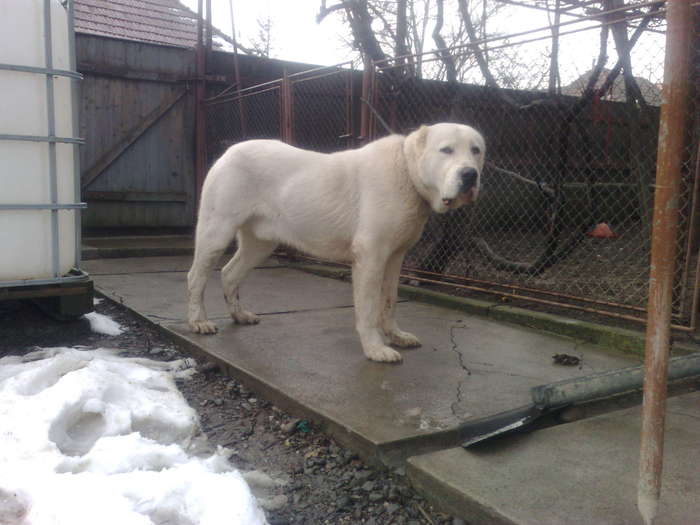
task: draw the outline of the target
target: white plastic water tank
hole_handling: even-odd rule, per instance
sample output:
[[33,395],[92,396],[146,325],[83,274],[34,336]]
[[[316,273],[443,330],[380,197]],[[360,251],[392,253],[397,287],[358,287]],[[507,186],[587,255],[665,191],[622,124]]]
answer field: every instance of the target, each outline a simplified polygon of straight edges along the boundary
[[[52,211],[48,209],[2,209],[3,205],[46,205],[52,203],[50,168],[50,144],[46,141],[8,140],[7,136],[44,137],[49,135],[49,118],[47,96],[47,75],[35,72],[0,69],[0,137],[6,136],[0,143],[0,282],[6,281],[51,279],[65,275],[76,265],[76,209],[67,209],[57,211],[58,241],[57,265],[54,263],[55,247],[52,231]],[[47,57],[45,51],[45,0],[0,0],[0,64],[30,68],[47,68]],[[69,13],[59,0],[50,0],[52,66],[53,70],[70,70]],[[56,142],[55,147],[56,169],[56,191],[53,200],[59,204],[76,203],[81,199],[76,194],[74,157],[76,146],[70,143]],[[70,138],[77,137],[77,130],[73,129],[72,79],[66,76],[52,76],[54,96],[55,136]]]

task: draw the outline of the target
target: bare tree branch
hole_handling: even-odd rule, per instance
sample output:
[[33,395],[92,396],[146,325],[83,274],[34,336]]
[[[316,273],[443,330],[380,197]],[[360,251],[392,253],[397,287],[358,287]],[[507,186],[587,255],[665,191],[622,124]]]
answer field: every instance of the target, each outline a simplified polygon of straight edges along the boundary
[[[561,13],[560,8],[560,0],[555,0],[554,15],[554,21],[550,21],[550,26],[552,34],[552,43],[549,74],[549,83],[548,90],[549,94],[557,94],[557,85],[559,77],[559,66],[558,62],[559,48],[559,26]],[[547,8],[549,9],[549,1],[547,1]],[[548,12],[548,19],[549,17],[549,11]]]
[[[491,73],[484,56],[478,45],[473,45],[471,48],[480,69],[486,81],[486,85],[497,88],[498,84]],[[464,22],[465,26],[470,42],[474,43],[478,41],[478,37],[468,10],[468,8],[466,0],[458,0],[458,4],[461,16]]]
[[322,0],[321,8],[316,21],[321,21],[330,13],[344,8],[351,27],[355,45],[361,53],[365,62],[376,61],[383,61],[387,58],[378,41],[375,34],[371,28],[372,20],[368,7],[368,0],[348,0],[327,8],[324,0]]
[[[627,25],[626,21],[622,20],[611,24],[612,32],[620,62],[621,62],[625,86],[626,96],[629,102],[634,103],[636,102],[645,107],[646,103],[632,71],[632,64],[630,55],[631,47],[627,33]],[[624,0],[603,0],[605,10],[619,9],[624,6]]]
[[321,0],[321,7],[317,15],[316,19],[317,23],[321,22],[330,14],[334,12],[342,9],[346,9],[352,2],[352,0],[348,0],[332,6],[330,7],[326,7],[326,0]]
[[[647,13],[629,40],[628,53],[630,52],[651,21],[654,17],[659,9],[663,6],[664,2],[660,1],[650,7]],[[623,67],[623,61],[619,57],[617,62],[613,68],[608,74],[602,85],[597,90],[600,95],[607,93],[620,73]]]
[[404,57],[409,54],[409,50],[407,46],[407,35],[408,31],[407,22],[407,0],[398,0],[397,8],[396,21],[395,50],[395,57],[401,57],[397,60],[399,65],[404,65],[406,60]]
[[448,82],[457,82],[457,74],[455,66],[454,58],[448,49],[444,39],[441,34],[442,26],[443,28],[444,4],[444,0],[437,0],[437,12],[436,23],[432,33],[433,40],[435,41],[438,50],[437,52],[445,68],[446,77]]

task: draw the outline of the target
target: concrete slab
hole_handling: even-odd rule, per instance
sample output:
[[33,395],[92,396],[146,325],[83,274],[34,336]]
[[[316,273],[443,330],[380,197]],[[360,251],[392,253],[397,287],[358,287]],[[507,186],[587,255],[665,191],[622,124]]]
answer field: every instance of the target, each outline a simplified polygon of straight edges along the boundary
[[[83,262],[80,267],[91,275],[119,275],[141,273],[188,272],[192,261],[192,256],[179,255],[175,256],[169,255],[162,256],[107,258],[92,259]],[[259,266],[263,268],[274,267],[281,267],[286,265],[274,258],[270,258]],[[218,270],[227,263],[232,255],[224,255],[215,267]]]
[[[92,276],[100,291],[137,310],[147,317],[161,321],[182,321],[186,319],[186,274],[192,258],[185,256],[116,259],[105,259],[86,261],[85,267]],[[352,305],[352,294],[348,284],[328,279],[323,279],[284,267],[270,259],[252,273],[240,287],[241,297],[245,306],[255,312],[262,314],[324,308],[348,307]],[[219,271],[214,271],[209,279],[205,296],[205,306],[211,320],[229,322],[230,318],[221,287]],[[314,293],[308,293],[311,286]]]
[[[636,359],[609,354],[575,341],[496,322],[428,304],[407,301],[398,306],[399,323],[422,338],[423,348],[404,351],[404,364],[395,366],[370,362],[363,357],[354,327],[350,284],[284,268],[255,270],[242,288],[242,300],[254,311],[266,316],[258,326],[235,326],[228,320],[217,275],[209,283],[207,302],[210,314],[219,321],[220,334],[213,336],[196,336],[186,331],[184,293],[186,276],[183,272],[139,273],[140,260],[122,261],[120,275],[94,275],[96,287],[107,295],[120,298],[128,306],[171,331],[183,341],[227,364],[231,372],[280,404],[320,421],[339,439],[368,457],[395,464],[412,454],[458,443],[460,438],[455,429],[459,424],[528,404],[530,387],[597,371],[637,364]],[[554,365],[550,356],[562,352],[573,353],[583,358],[581,368]]]
[[[569,424],[549,428],[524,435],[510,437],[472,449],[455,448],[412,458],[408,460],[408,473],[414,485],[443,508],[471,523],[487,524],[548,525],[571,524],[622,525],[642,523],[636,504],[640,427],[640,408],[634,408],[615,412]],[[698,523],[700,514],[700,470],[697,458],[700,430],[700,392],[672,398],[668,400],[663,485],[659,513],[654,525],[689,525]]]

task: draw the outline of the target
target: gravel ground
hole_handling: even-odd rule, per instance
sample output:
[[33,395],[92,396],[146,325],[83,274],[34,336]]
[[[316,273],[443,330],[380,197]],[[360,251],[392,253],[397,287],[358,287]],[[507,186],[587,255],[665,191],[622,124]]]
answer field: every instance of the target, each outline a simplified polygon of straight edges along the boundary
[[[260,470],[280,481],[280,485],[264,490],[268,519],[271,525],[296,524],[457,525],[465,522],[439,512],[412,490],[402,469],[391,471],[366,464],[351,451],[343,448],[308,421],[296,419],[245,388],[237,380],[223,376],[213,363],[198,362],[198,373],[188,380],[178,380],[178,385],[189,402],[199,413],[202,427],[212,446],[222,445],[231,450],[230,461],[242,471]],[[17,301],[0,302],[0,356],[26,353],[38,347],[66,346],[92,348],[106,347],[122,349],[125,355],[167,360],[185,357],[185,352],[118,304],[104,300],[95,307],[98,312],[108,315],[127,329],[122,335],[113,337],[92,333],[88,321],[57,322],[46,316],[33,303]]]

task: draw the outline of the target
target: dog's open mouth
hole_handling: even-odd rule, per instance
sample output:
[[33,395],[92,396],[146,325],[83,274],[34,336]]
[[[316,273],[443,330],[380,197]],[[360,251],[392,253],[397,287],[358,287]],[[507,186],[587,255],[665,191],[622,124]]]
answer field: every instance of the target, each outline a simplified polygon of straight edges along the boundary
[[471,188],[463,193],[458,194],[456,198],[443,198],[442,201],[447,208],[451,208],[458,207],[462,205],[469,204],[473,203],[476,199],[479,191],[475,188]]

